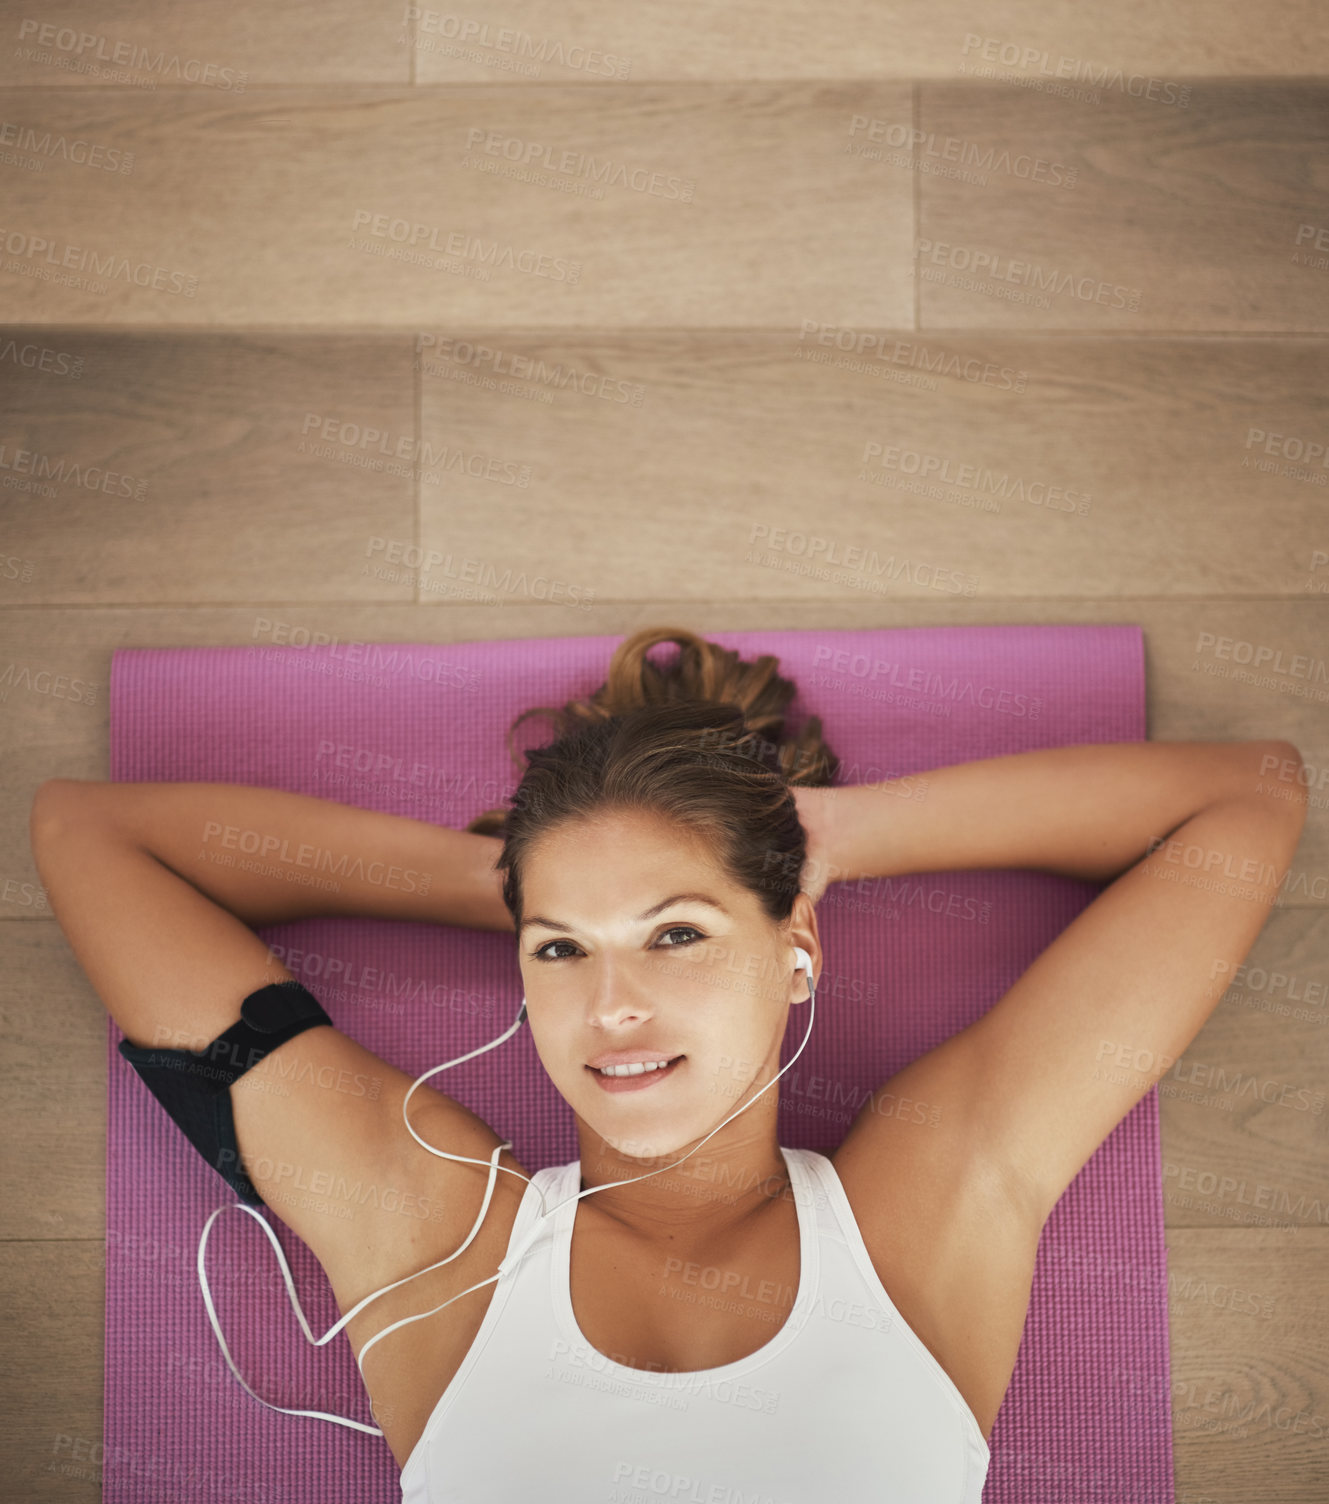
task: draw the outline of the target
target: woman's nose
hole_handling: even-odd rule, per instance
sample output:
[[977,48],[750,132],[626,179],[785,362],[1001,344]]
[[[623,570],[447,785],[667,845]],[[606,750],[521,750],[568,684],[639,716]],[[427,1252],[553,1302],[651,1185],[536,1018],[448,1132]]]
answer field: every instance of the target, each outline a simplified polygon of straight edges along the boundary
[[619,1025],[634,1021],[649,1014],[649,1004],[621,968],[602,966],[597,970],[587,1003],[588,1018],[603,1026]]

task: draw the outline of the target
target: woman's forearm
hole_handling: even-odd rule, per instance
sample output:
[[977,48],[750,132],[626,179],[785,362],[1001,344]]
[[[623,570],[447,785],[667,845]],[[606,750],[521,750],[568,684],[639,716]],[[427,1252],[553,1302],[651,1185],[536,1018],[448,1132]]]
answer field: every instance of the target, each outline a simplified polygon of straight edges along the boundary
[[965,762],[877,784],[799,790],[797,798],[818,830],[809,853],[824,865],[827,882],[966,868],[1033,868],[1100,883],[1115,878],[1197,811],[1218,800],[1241,796],[1260,797],[1279,782],[1280,768],[1301,762],[1296,748],[1284,741],[1102,743],[1036,750]]
[[253,928],[321,916],[367,916],[511,931],[512,922],[501,896],[501,875],[492,867],[502,843],[497,839],[397,815],[380,813],[312,796],[238,784],[202,782],[119,782],[56,779],[50,805],[76,838],[79,821],[94,821],[145,851]]

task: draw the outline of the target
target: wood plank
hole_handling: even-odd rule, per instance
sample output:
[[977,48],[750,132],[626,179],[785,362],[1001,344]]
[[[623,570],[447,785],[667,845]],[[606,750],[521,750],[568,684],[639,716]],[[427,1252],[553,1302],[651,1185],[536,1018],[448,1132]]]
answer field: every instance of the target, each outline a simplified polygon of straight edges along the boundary
[[[489,327],[795,326],[807,315],[874,326],[913,319],[908,272],[913,189],[906,174],[865,173],[840,147],[855,113],[908,110],[908,83],[600,84],[592,111],[576,86],[320,89],[276,86],[242,96],[201,89],[144,94],[128,90],[30,89],[23,96],[25,119],[38,128],[134,146],[133,172],[8,172],[0,293],[14,322],[154,327],[409,328],[468,323]],[[515,170],[506,154],[514,141],[525,164]]]
[[[1322,340],[1092,339],[982,331],[929,333],[853,328],[813,318],[807,331],[570,337],[439,332],[422,354],[422,439],[438,452],[460,432],[469,450],[494,462],[421,489],[421,544],[441,560],[421,599],[450,604],[463,559],[480,583],[506,569],[561,582],[561,599],[662,597],[697,603],[735,598],[781,603],[812,600],[925,601],[1012,597],[1327,597],[1329,556],[1315,527],[1329,489],[1329,343]],[[1309,468],[1269,454],[1320,446]],[[1321,668],[1319,704],[1329,701],[1329,675]],[[1311,640],[1287,652],[1314,654]]]
[[[1314,529],[1329,483],[1326,442],[1329,341],[1072,338],[995,332],[928,334],[858,330],[814,320],[803,333],[665,333],[545,337],[423,329],[413,337],[164,335],[19,329],[0,349],[2,476],[12,497],[0,604],[212,602],[252,599],[424,600],[435,605],[552,599],[576,616],[595,598],[816,600],[1060,595],[1069,578],[1098,598],[1148,594],[1329,597],[1329,559]],[[126,402],[154,411],[153,424],[124,422]],[[53,368],[84,361],[76,381]],[[861,357],[836,347],[869,341]],[[421,534],[411,525],[417,487]]]
[[12,54],[4,57],[0,85],[241,87],[280,83],[406,81],[413,39],[417,78],[423,83],[639,82],[683,79],[956,78],[985,68],[1012,88],[1078,87],[1088,92],[1147,93],[1175,107],[1208,76],[1279,76],[1288,72],[1324,74],[1329,41],[1323,10],[1308,0],[1299,0],[1268,13],[1185,0],[1165,8],[1130,0],[1106,15],[1068,5],[1032,6],[1025,0],[1004,0],[984,8],[981,21],[959,0],[901,0],[886,10],[861,0],[814,13],[796,0],[735,0],[721,9],[692,0],[643,0],[627,10],[606,0],[507,0],[467,14],[429,6],[367,6],[340,3],[320,10],[314,36],[305,13],[244,3],[217,10],[182,12],[161,0],[118,0],[99,7],[94,24],[75,0],[50,0],[38,16],[50,29],[12,27]]
[[0,1438],[0,1475],[4,1476],[6,1497],[29,1504],[100,1504],[105,1458],[103,1439],[103,1377],[105,1268],[103,1240],[0,1241],[0,1305],[6,1313],[6,1361],[0,1369],[0,1411],[7,1420]]
[[[1158,1084],[1167,1226],[1267,1228],[1281,1230],[1288,1240],[1324,1235],[1329,1227],[1329,1187],[1324,1170],[1329,1161],[1329,907],[1282,908],[1272,913],[1216,1011]],[[1103,1071],[1129,1072],[1137,1048],[1132,1040],[1113,1040],[1114,1050],[1101,1061]]]
[[[1329,168],[1329,90],[1316,79],[1288,78],[1273,82],[1207,79],[1186,111],[1114,93],[1091,110],[1074,100],[997,84],[923,83],[919,91],[919,144],[905,155],[919,178],[919,237],[915,244],[921,328],[1127,331],[1305,332],[1329,330],[1329,219],[1310,185]],[[864,170],[890,166],[909,122],[887,117],[879,128],[883,161],[864,160]]]
[[6,30],[6,46],[0,56],[0,86],[139,90],[194,89],[213,96],[246,94],[256,86],[278,83],[408,83],[412,75],[412,28],[402,22],[407,6],[368,6],[356,0],[330,0],[312,13],[304,8],[266,5],[260,0],[238,0],[223,7],[179,7],[166,0],[108,0],[91,12],[76,0],[50,0],[40,6],[16,11]]
[[[465,18],[443,8],[421,7],[417,44],[417,76],[424,82],[557,80],[593,82],[609,75],[606,55],[619,76],[642,81],[664,78],[949,78],[975,67],[991,67],[1015,89],[1066,80],[1104,79],[1103,91],[1149,90],[1151,75],[1159,75],[1159,98],[1162,83],[1208,75],[1274,75],[1325,71],[1329,42],[1324,13],[1307,0],[1268,13],[1185,0],[1163,7],[1130,0],[1108,12],[1063,3],[1043,5],[1004,0],[976,9],[957,0],[898,0],[886,8],[863,0],[815,10],[795,0],[734,0],[720,8],[694,0],[646,0],[627,9],[604,0],[503,0]],[[467,19],[476,29],[460,35]]]
[[[553,599],[576,619],[593,599],[663,595],[685,600],[942,599],[1059,595],[1070,578],[1095,597],[1155,594],[1329,598],[1329,556],[1314,528],[1329,487],[1329,341],[1071,338],[996,332],[930,334],[854,330],[817,320],[801,334],[668,332],[558,338],[421,329],[416,337],[161,335],[16,330],[0,359],[0,467],[12,499],[0,604],[214,602],[255,599],[423,600],[434,605]],[[125,423],[126,402],[154,412],[153,423]],[[76,381],[54,373],[59,360],[85,362]],[[835,347],[870,340],[862,357]],[[420,536],[411,520],[419,488]]]
[[0,945],[7,982],[0,1010],[5,1071],[0,1075],[0,1123],[9,1151],[0,1162],[0,1187],[7,1198],[0,1212],[0,1240],[105,1239],[106,1219],[107,1067],[107,1013],[53,918],[42,924],[0,924]]
[[[1240,1228],[1168,1231],[1171,1377],[1175,1471],[1178,1503],[1203,1498],[1215,1504],[1304,1504],[1327,1496],[1329,1480],[1329,1230],[1297,1232]],[[1152,1397],[1123,1378],[1123,1402],[1152,1403]]]
[[[0,352],[14,344],[18,357],[0,360],[0,475],[8,483],[5,552],[25,567],[0,570],[0,603],[68,605],[266,600],[413,600],[414,588],[369,575],[373,537],[413,537],[416,482],[408,456],[415,453],[414,343],[408,336],[283,338],[224,333],[197,335],[30,329],[0,333]],[[60,357],[83,362],[76,378],[59,374]]]

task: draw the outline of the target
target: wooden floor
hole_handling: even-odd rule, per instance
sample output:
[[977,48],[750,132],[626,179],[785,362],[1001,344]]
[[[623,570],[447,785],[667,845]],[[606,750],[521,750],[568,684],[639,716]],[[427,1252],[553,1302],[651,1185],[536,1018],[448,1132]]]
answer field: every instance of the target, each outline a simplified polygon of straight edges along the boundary
[[0,1075],[0,1269],[5,1317],[0,1494],[23,1502],[101,1498],[105,1014],[43,903],[26,837],[30,797],[46,776],[107,777],[107,677],[114,647],[296,641],[317,630],[349,642],[617,634],[657,622],[700,630],[1065,622],[1138,623],[1145,630],[1151,739],[1291,738],[1316,780],[1291,882],[1234,988],[1184,1057],[1197,1080],[1256,1076],[1260,1096],[1163,1081],[1177,1504],[1308,1504],[1329,1497],[1329,207],[1329,11],[1310,0],[1273,8],[1124,0],[1112,8],[931,2],[505,3],[456,12],[342,0],[316,6],[49,3],[16,9],[0,59],[0,719],[4,1071]]

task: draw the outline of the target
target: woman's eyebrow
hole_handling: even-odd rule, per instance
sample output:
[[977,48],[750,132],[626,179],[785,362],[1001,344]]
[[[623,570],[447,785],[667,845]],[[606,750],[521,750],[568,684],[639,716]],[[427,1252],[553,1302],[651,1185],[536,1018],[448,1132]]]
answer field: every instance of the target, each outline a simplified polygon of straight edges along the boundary
[[[695,902],[707,905],[730,917],[730,911],[713,898],[703,893],[689,892],[673,895],[652,906],[636,917],[638,922],[650,919],[672,905],[682,902]],[[522,931],[531,926],[540,926],[555,930],[575,930],[575,926],[543,916],[531,916],[524,920],[521,927]]]

